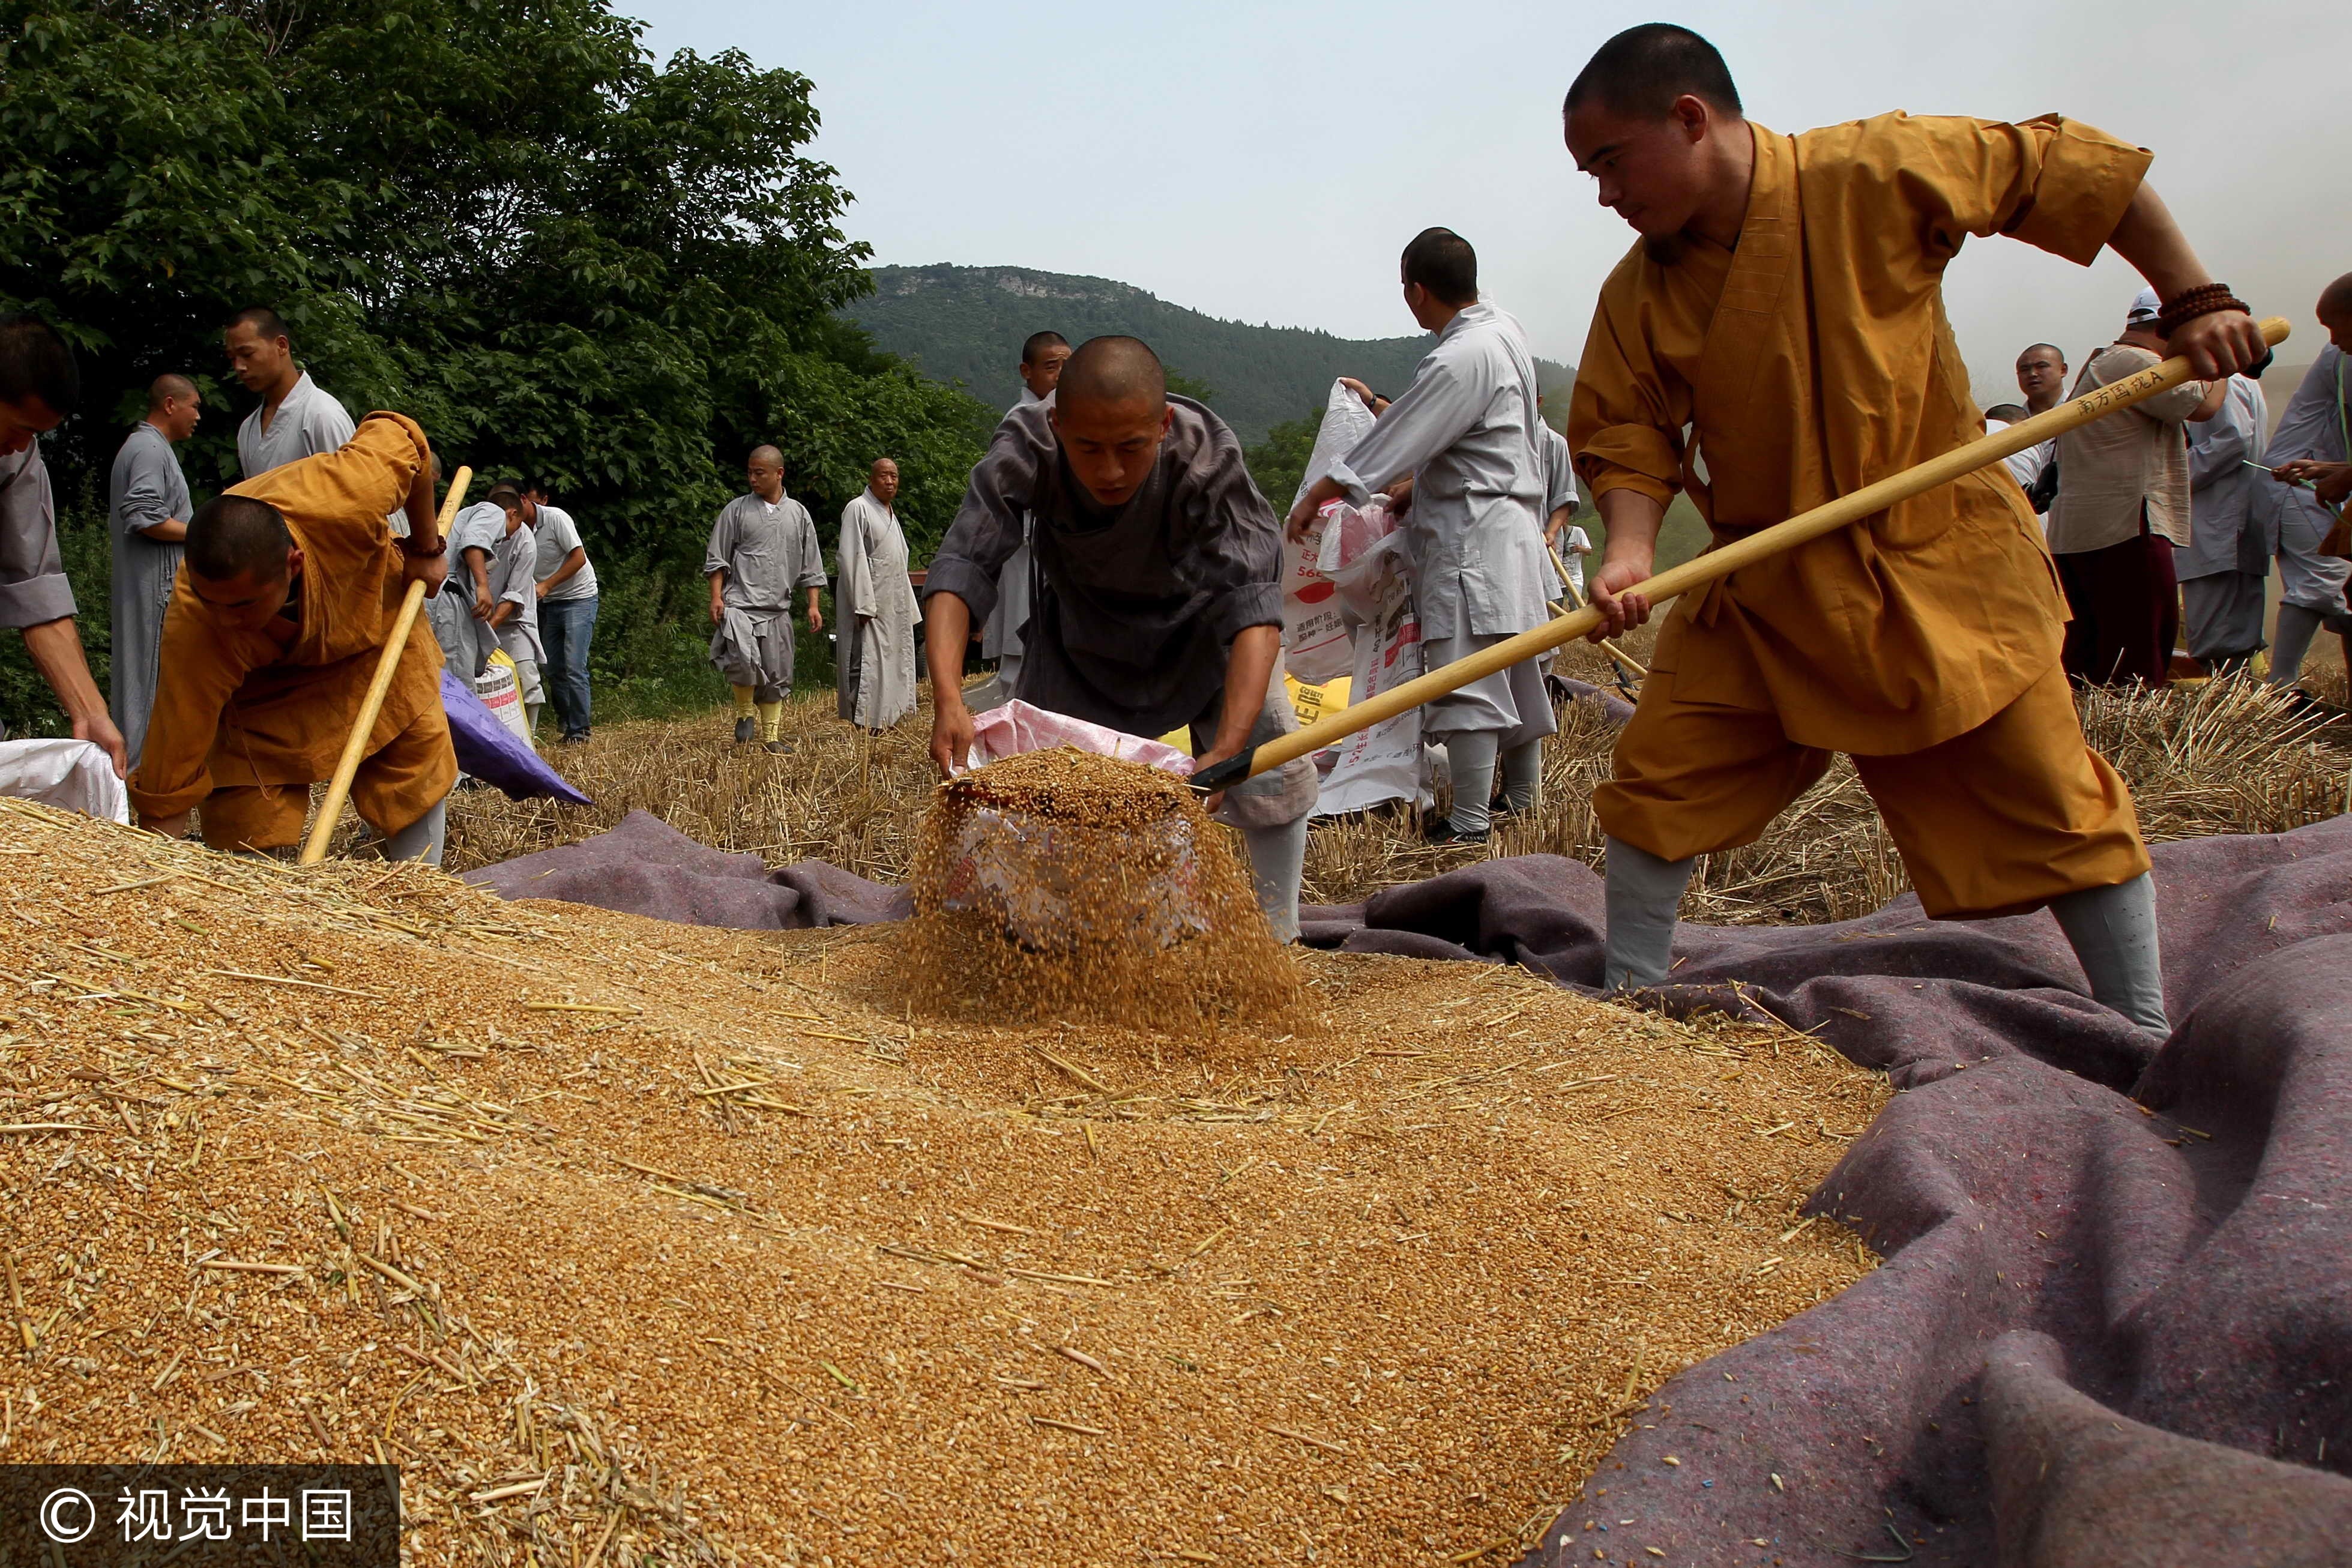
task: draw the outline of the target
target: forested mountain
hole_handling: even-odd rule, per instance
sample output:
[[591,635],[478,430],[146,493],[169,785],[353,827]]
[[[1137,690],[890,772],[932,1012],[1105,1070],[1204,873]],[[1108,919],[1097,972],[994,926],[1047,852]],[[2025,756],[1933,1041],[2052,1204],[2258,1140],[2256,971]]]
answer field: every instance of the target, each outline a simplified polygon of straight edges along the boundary
[[[961,384],[985,402],[1001,408],[1016,400],[1019,346],[1032,331],[1054,329],[1076,343],[1102,333],[1127,333],[1149,342],[1172,371],[1211,390],[1210,401],[1246,443],[1259,443],[1276,425],[1321,406],[1333,376],[1352,374],[1392,397],[1403,390],[1432,340],[1425,334],[1374,340],[1346,340],[1320,331],[1222,320],[1174,304],[1126,283],[1021,268],[935,265],[873,268],[874,292],[845,306],[842,312],[869,331],[879,347],[914,362],[934,380]],[[1546,391],[1573,380],[1571,367],[1538,362]],[[1556,418],[1564,412],[1564,396],[1549,411]]]

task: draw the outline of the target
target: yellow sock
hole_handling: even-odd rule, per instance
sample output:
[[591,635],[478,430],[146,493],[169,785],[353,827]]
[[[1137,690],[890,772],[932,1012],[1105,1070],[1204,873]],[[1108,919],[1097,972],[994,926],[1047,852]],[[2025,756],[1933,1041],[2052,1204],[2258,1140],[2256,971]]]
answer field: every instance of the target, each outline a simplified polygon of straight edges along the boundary
[[751,717],[754,711],[754,688],[750,686],[732,686],[730,689],[735,710],[738,717]]
[[781,701],[758,704],[758,711],[761,728],[763,741],[772,742],[779,740],[783,706]]

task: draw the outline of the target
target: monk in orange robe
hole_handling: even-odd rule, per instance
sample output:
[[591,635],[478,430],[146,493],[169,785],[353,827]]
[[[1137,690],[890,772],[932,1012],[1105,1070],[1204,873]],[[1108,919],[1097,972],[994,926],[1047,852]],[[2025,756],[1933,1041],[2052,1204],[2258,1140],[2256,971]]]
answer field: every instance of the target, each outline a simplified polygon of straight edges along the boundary
[[[1610,637],[1647,619],[1649,603],[1628,589],[1651,574],[1658,524],[1676,490],[1688,491],[1723,543],[1974,440],[1984,429],[1939,294],[1942,273],[1967,237],[2007,234],[2084,265],[2112,246],[2168,301],[2170,349],[2214,377],[2251,365],[2264,349],[2245,308],[2208,278],[2144,176],[2148,153],[2055,116],[2019,124],[1893,114],[1790,137],[1747,121],[1722,58],[1696,33],[1654,23],[1607,43],[1570,87],[1564,110],[1567,146],[1607,205],[1643,236],[1604,284],[1574,391],[1567,436],[1607,526],[1606,554],[1590,591]],[[2086,746],[2059,660],[2066,607],[2030,506],[2000,463],[1684,596],[1661,628],[1648,681],[1594,804],[1608,839],[1609,984],[1655,985],[1669,971],[1675,910],[1696,855],[1748,845],[1843,752],[1853,755],[1931,917],[1978,918],[2052,907],[2081,955],[2094,995],[2153,1031],[2166,1028],[2148,862],[2124,783]]]
[[[142,825],[178,837],[196,807],[205,842],[215,849],[273,852],[298,844],[304,830],[311,784],[329,778],[350,734],[410,581],[439,590],[446,554],[433,505],[431,449],[417,425],[399,414],[372,413],[341,449],[299,459],[243,482],[195,511],[163,631],[160,682],[146,747],[128,787]],[[440,862],[444,804],[457,771],[439,689],[440,651],[424,616],[414,621],[351,791],[358,814],[383,837],[386,857]],[[411,534],[394,538],[385,514],[404,506]]]

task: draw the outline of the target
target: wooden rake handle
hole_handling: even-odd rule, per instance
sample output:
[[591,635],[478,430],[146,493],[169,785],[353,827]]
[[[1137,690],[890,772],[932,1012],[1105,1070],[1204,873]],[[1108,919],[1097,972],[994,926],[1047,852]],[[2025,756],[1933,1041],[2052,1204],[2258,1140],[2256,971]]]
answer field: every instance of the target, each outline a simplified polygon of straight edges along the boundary
[[[408,585],[389,637],[380,651],[377,664],[358,715],[332,773],[329,788],[297,862],[309,867],[323,860],[361,762],[366,754],[366,743],[387,695],[389,687],[425,597],[424,583],[413,582]],[[437,521],[445,547],[449,530],[472,477],[470,467],[460,467],[453,477]]]
[[[1627,589],[1658,605],[1762,560],[1880,513],[1901,502],[2062,434],[2132,405],[2192,379],[2188,360],[2175,356],[2133,376],[2086,394],[1790,519],[1696,556]],[[1502,669],[1589,635],[1603,623],[1600,613],[1587,606],[1358,703],[1292,733],[1246,750],[1191,777],[1195,788],[1212,793],[1311,752]],[[2261,322],[2262,335],[2273,346],[2290,336],[2290,323],[2275,316]]]

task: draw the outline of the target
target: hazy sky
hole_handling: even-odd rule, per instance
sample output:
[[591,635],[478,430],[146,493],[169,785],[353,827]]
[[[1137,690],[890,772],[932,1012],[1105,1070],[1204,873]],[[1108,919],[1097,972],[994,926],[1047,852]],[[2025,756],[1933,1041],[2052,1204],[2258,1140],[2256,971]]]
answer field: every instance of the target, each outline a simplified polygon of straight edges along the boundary
[[[799,0],[622,0],[648,19],[644,40],[657,56],[733,47],[814,78],[825,128],[816,148],[857,198],[846,224],[883,264],[1012,264],[1116,279],[1212,314],[1370,338],[1414,331],[1396,294],[1395,258],[1405,238],[1429,224],[1452,226],[1477,246],[1486,293],[1523,320],[1542,354],[1578,357],[1598,284],[1632,239],[1561,148],[1558,107],[1567,84],[1598,42],[1642,15],[1582,4],[1196,1],[1162,5],[909,0],[874,5]],[[2352,268],[2352,182],[2342,158],[2344,62],[2352,57],[2352,6],[2336,0],[2256,0],[2221,6],[2161,0],[1984,0],[1938,8],[1818,1],[1801,5],[1689,4],[1661,15],[1706,33],[1725,53],[1752,118],[1786,132],[1892,110],[2017,118],[2057,110],[2156,150],[2151,174],[2216,275],[2298,329],[2282,361],[2305,363],[2319,342],[2309,310],[2325,281]],[[1947,298],[1982,396],[2005,396],[2016,350],[2042,338],[2078,350],[2113,338],[2137,280],[2112,256],[2085,270],[2010,240],[1972,241],[1950,271]]]

